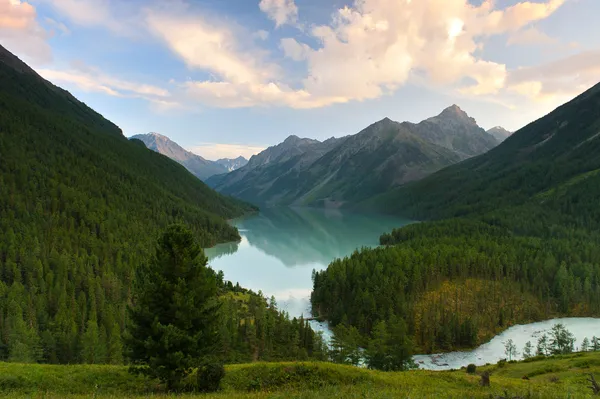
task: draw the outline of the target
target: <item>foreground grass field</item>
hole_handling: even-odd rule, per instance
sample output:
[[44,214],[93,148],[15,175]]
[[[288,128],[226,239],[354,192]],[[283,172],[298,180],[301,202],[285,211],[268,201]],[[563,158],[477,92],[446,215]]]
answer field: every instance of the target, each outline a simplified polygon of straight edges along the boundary
[[[473,375],[467,374],[464,370],[444,372],[416,371],[401,373],[384,373],[325,363],[263,363],[228,366],[226,376],[222,383],[223,392],[207,395],[181,395],[190,398],[319,398],[323,397],[340,398],[518,398],[594,398],[586,378],[592,372],[600,381],[600,352],[560,356],[547,359],[482,367]],[[121,366],[55,366],[0,363],[0,398],[123,398],[168,398],[176,396],[163,393],[159,384],[154,381],[129,375],[126,368]],[[485,371],[491,372],[491,387],[481,387],[479,373]]]

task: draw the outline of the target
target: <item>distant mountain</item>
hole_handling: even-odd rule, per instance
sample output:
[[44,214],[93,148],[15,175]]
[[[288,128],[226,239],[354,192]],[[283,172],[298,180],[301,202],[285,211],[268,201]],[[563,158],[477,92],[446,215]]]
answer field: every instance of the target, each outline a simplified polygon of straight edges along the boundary
[[507,138],[513,133],[509,131],[500,126],[497,126],[493,128],[488,130],[487,133],[493,136],[500,142],[501,142],[507,139]]
[[474,120],[456,106],[451,106],[439,115],[417,124],[395,122],[387,118],[373,124],[357,134],[337,139],[332,138],[322,142],[312,139],[290,136],[283,142],[252,157],[246,166],[227,175],[215,176],[207,180],[207,184],[221,192],[256,203],[271,206],[285,205],[338,207],[374,196],[404,183],[422,178],[442,168],[493,148],[498,142],[478,126]]
[[[594,87],[540,119],[517,131],[501,144],[487,153],[440,171],[427,178],[393,190],[369,202],[369,207],[421,219],[435,219],[477,213],[489,212],[510,206],[529,204],[537,211],[562,207],[560,212],[579,218],[587,211],[585,207],[597,207],[594,197],[600,192],[600,106],[600,83]],[[585,223],[592,224],[592,220],[583,219]],[[589,213],[597,212],[590,208]]]
[[230,172],[238,169],[244,166],[248,163],[248,160],[242,156],[239,157],[234,159],[223,158],[216,161],[215,162],[220,165],[221,165],[226,168],[227,171]]
[[498,140],[478,126],[475,120],[469,116],[460,108],[456,105],[452,105],[441,112],[438,116],[427,119],[418,124],[413,126],[419,136],[427,141],[452,150],[464,159],[484,153],[499,144]]
[[166,156],[174,160],[182,165],[198,178],[204,181],[211,176],[230,172],[227,167],[218,162],[207,160],[200,156],[190,152],[184,149],[175,142],[171,140],[167,137],[157,133],[150,133],[132,136],[131,139],[136,139],[141,141],[150,149]]

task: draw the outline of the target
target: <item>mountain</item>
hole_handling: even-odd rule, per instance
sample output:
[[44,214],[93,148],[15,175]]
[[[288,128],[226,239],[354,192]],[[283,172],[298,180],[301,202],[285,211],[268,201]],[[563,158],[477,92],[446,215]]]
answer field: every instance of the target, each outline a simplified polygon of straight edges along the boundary
[[451,150],[456,153],[464,159],[484,153],[499,144],[499,141],[479,127],[474,119],[469,116],[460,108],[456,105],[452,105],[444,110],[437,116],[427,119],[416,125],[406,124],[412,126],[420,137],[427,141]]
[[[513,134],[500,145],[484,154],[440,171],[421,181],[406,185],[373,200],[370,205],[387,211],[430,219],[485,212],[507,206],[521,205],[561,193],[563,201],[577,193],[583,197],[575,201],[580,202],[594,192],[591,188],[600,178],[597,174],[600,168],[600,85],[597,85],[544,117],[526,126]],[[589,185],[586,191],[582,183]]]
[[507,138],[513,133],[509,131],[500,126],[498,126],[488,130],[487,133],[495,137],[497,141],[501,142],[507,139]]
[[216,193],[174,161],[125,138],[118,127],[65,91],[45,80],[5,49],[0,46],[0,205],[0,312],[3,328],[11,333],[0,336],[0,359],[18,359],[22,362],[75,363],[83,361],[82,350],[92,350],[87,344],[90,338],[99,344],[93,350],[103,350],[103,358],[94,361],[118,362],[122,360],[121,334],[125,325],[126,307],[132,300],[131,289],[138,268],[149,259],[160,232],[171,223],[183,223],[193,230],[196,239],[204,247],[239,239],[239,233],[225,220],[256,210],[252,206]]
[[214,161],[218,164],[224,167],[229,172],[236,170],[244,166],[248,163],[248,160],[242,156],[237,157],[239,158],[231,159],[225,158]]
[[198,155],[192,153],[184,149],[175,142],[171,140],[167,137],[157,133],[149,133],[132,136],[131,139],[136,139],[141,141],[150,149],[166,156],[174,160],[182,165],[198,178],[204,180],[212,176],[229,172],[228,168],[217,161],[217,162],[207,160]]
[[600,188],[600,83],[576,98],[514,133],[500,145],[486,153],[445,168],[419,181],[409,183],[360,204],[377,210],[410,217],[421,221],[380,236],[381,247],[361,249],[347,258],[333,261],[327,269],[313,274],[312,314],[325,317],[334,328],[341,323],[355,327],[364,339],[375,334],[383,321],[388,326],[401,320],[401,327],[421,353],[459,350],[476,346],[513,325],[565,317],[598,317],[600,310],[600,211],[598,204]]
[[338,207],[364,200],[407,182],[420,179],[444,167],[493,148],[498,142],[478,126],[474,120],[456,106],[451,106],[439,115],[417,124],[395,122],[387,118],[373,124],[357,134],[337,139],[333,138],[323,141],[290,136],[283,142],[252,157],[246,166],[227,175],[215,176],[207,180],[207,184],[223,193],[252,202],[269,206],[289,205]]

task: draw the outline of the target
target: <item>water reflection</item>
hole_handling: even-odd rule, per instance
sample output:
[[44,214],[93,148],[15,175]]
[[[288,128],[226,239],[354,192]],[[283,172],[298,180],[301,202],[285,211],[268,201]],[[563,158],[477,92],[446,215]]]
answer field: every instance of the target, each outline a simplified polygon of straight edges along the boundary
[[233,221],[240,231],[242,238],[240,243],[222,244],[206,250],[210,265],[216,270],[223,270],[226,279],[258,292],[260,290],[267,296],[274,295],[282,308],[286,309],[292,316],[309,315],[309,298],[312,287],[311,274],[313,269],[320,270],[325,268],[333,259],[350,255],[355,249],[365,246],[376,246],[382,233],[409,223],[406,219],[393,218],[381,215],[367,215],[334,210],[329,210],[298,208],[274,208],[262,211],[258,215]]
[[[263,210],[259,215],[233,221],[250,245],[259,249],[268,255],[276,257],[286,266],[291,267],[318,263],[327,265],[335,258],[347,256],[360,247],[377,245],[380,234],[402,225],[409,224],[408,220],[379,215],[344,212],[339,210],[328,210],[304,208],[272,208]],[[207,250],[208,255],[218,257],[232,249],[230,244],[216,246],[215,251]]]

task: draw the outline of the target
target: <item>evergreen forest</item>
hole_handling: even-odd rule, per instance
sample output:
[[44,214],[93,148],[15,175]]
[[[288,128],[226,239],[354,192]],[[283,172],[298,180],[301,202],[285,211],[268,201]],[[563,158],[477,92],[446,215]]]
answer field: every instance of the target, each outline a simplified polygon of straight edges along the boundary
[[[254,206],[217,194],[181,166],[168,158],[147,149],[139,142],[127,140],[116,126],[63,90],[46,81],[6,50],[0,48],[0,360],[16,362],[114,364],[123,364],[123,339],[128,317],[127,306],[131,301],[136,271],[151,259],[159,235],[172,223],[183,223],[190,229],[201,247],[239,239],[239,233],[225,220],[258,210]],[[292,319],[278,310],[274,301],[225,281],[218,275],[218,296],[221,303],[219,325],[223,360],[229,362],[282,359],[307,359],[319,351],[320,339],[303,320]]]
[[510,326],[561,316],[596,316],[600,315],[600,177],[600,136],[600,84],[547,115],[516,132],[502,144],[485,154],[447,168],[418,182],[410,184],[362,205],[424,221],[383,234],[380,240],[383,247],[357,251],[349,257],[333,261],[327,270],[313,274],[312,310],[337,325],[356,328],[361,335],[361,345],[369,341],[379,322],[400,318],[406,322],[408,336],[419,350],[431,352],[473,347]]

